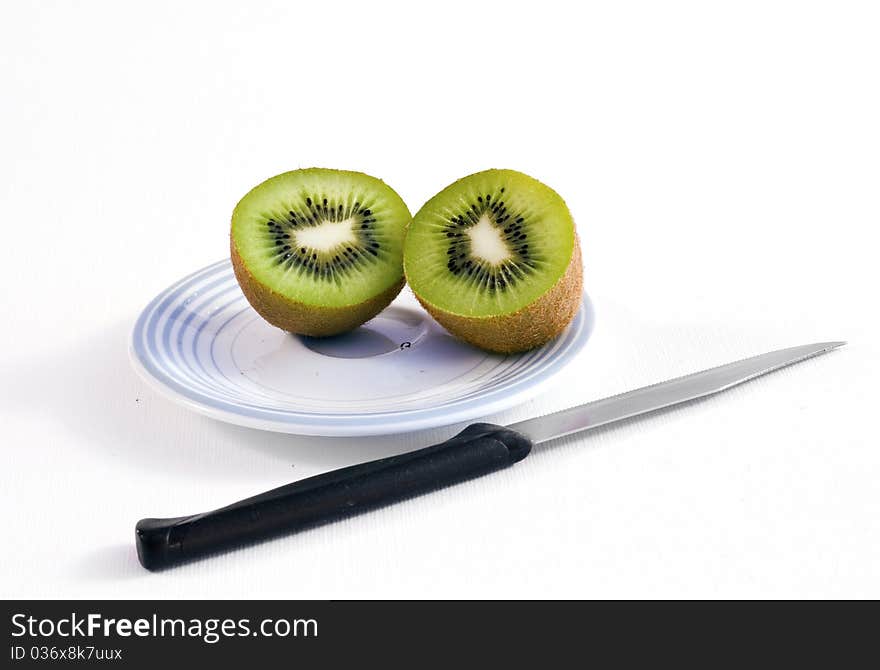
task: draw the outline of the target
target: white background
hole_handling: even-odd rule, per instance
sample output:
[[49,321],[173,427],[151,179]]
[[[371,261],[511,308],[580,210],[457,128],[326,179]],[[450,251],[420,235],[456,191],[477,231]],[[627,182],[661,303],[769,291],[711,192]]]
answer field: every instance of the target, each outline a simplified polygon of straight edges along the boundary
[[[509,1],[431,3],[4,3],[0,13],[0,286],[2,597],[880,597],[880,441],[878,437],[878,229],[880,218],[880,25],[872,2],[582,3]],[[127,360],[127,334],[139,310],[169,283],[227,254],[230,209],[249,187],[280,171],[315,165],[365,171],[389,182],[415,211],[429,196],[460,176],[491,167],[519,168],[556,188],[576,215],[583,244],[586,286],[597,308],[597,329],[580,359],[562,374],[557,390],[492,420],[513,421],[771,349],[820,340],[847,339],[848,347],[695,405],[562,441],[507,471],[361,517],[160,574],[145,573],[134,558],[133,527],[138,518],[200,512],[309,474],[425,445],[450,435],[453,427],[391,438],[313,439],[258,432],[201,418],[159,397],[135,376]]]

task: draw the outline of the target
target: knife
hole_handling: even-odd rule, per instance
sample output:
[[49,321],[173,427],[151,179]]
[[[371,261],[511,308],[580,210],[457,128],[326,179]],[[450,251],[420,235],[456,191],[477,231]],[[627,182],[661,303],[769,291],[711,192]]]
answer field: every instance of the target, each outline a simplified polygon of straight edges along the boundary
[[533,446],[575,433],[712,395],[760,376],[842,346],[846,342],[824,342],[778,350],[503,427],[487,423],[474,423],[444,442],[415,451],[339,469],[301,480],[207,513],[174,518],[145,518],[136,524],[136,546],[140,565],[149,570],[157,570],[224,550],[289,533],[345,517],[508,467],[528,456]]

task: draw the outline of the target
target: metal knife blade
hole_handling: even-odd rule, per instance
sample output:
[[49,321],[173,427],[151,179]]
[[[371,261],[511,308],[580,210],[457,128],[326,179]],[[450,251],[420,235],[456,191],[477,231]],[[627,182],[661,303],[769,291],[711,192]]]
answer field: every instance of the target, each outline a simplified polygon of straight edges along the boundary
[[671,406],[718,393],[763,375],[827,352],[844,345],[843,341],[803,345],[774,351],[702,371],[546,415],[525,420],[507,427],[523,434],[537,444]]

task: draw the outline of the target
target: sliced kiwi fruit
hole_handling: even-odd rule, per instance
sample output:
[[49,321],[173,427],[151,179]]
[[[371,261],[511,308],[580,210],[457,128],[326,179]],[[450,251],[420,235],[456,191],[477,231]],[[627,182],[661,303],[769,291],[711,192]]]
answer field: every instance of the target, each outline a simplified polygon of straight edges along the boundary
[[573,219],[564,201],[553,189],[524,174],[510,170],[489,170],[471,175],[453,183],[428,201],[414,217],[404,243],[404,265],[407,282],[421,303],[447,331],[474,345],[494,352],[513,353],[541,346],[561,333],[574,317],[582,302],[582,277],[581,254]]
[[236,277],[247,299],[257,312],[271,324],[294,333],[312,336],[330,336],[350,330],[372,318],[392,301],[403,287],[402,249],[405,230],[411,218],[409,210],[397,193],[379,179],[362,173],[318,168],[287,172],[264,181],[244,196],[234,209],[231,228],[231,256]]

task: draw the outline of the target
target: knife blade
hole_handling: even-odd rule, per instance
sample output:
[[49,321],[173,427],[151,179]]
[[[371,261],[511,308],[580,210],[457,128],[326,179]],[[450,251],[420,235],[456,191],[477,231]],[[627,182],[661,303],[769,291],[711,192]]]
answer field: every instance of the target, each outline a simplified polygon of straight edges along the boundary
[[474,423],[443,443],[410,452],[328,472],[283,486],[210,512],[173,518],[145,518],[136,523],[135,538],[139,562],[148,570],[157,570],[224,550],[318,525],[499,470],[524,459],[537,444],[712,395],[774,371],[827,352],[846,344],[839,341],[804,345],[766,353],[504,427],[486,423]]
[[811,344],[777,350],[687,375],[543,416],[529,419],[507,426],[529,437],[535,445],[574,433],[588,430],[604,425],[718,393],[766,374],[824,353],[844,345],[842,341]]

